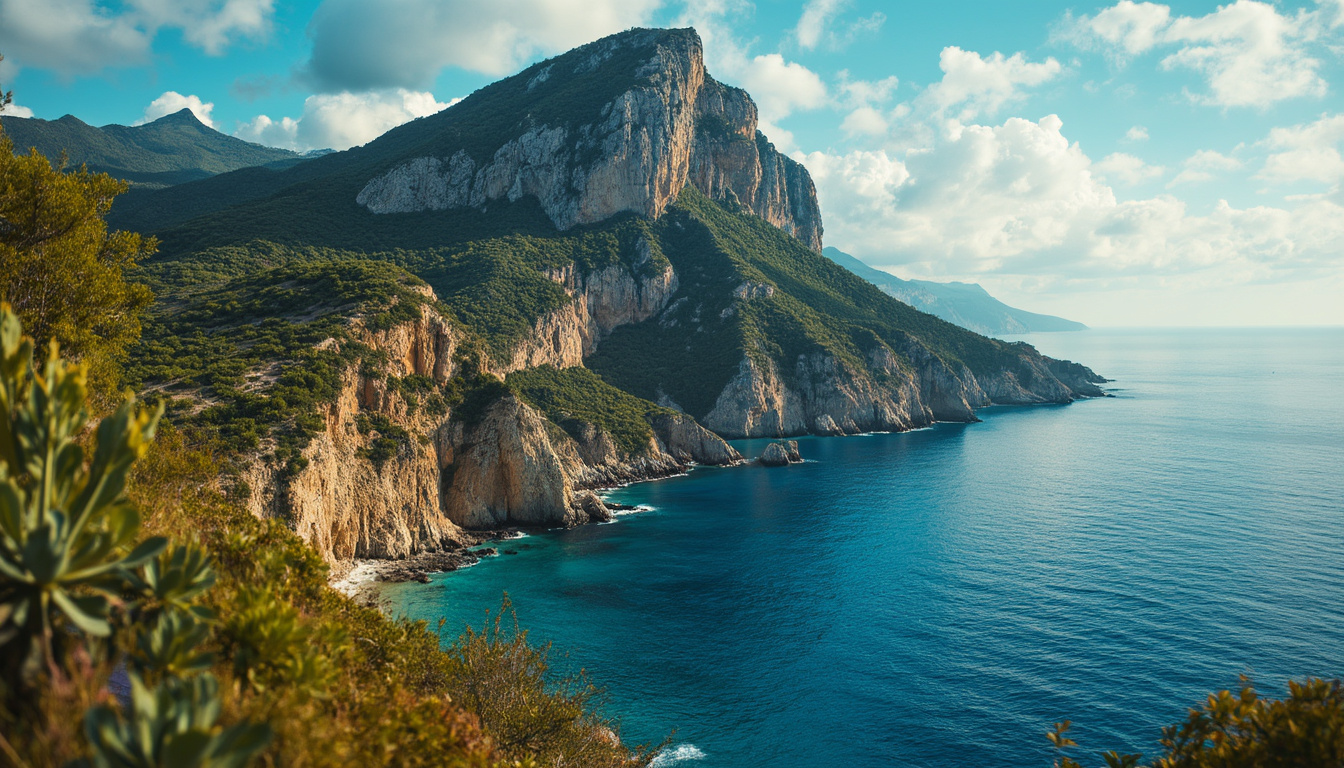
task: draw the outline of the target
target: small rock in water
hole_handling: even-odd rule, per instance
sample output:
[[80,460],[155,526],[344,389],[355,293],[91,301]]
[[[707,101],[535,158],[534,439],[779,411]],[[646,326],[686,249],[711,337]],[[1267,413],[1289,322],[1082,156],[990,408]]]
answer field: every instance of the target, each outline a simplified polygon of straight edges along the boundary
[[588,522],[608,522],[614,519],[614,515],[601,498],[591,491],[584,491],[575,495],[573,505],[586,516]]
[[798,463],[802,461],[797,442],[792,440],[772,443],[766,447],[757,461],[764,466],[783,466],[793,463]]

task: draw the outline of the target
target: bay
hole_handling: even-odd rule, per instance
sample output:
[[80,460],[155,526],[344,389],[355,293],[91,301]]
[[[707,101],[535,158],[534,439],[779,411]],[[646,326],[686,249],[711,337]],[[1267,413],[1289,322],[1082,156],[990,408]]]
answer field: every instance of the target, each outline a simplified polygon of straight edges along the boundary
[[[1085,363],[1110,378],[1113,397],[1060,406],[996,407],[979,412],[983,422],[892,434],[799,440],[806,463],[784,468],[700,468],[683,477],[619,488],[610,498],[650,509],[609,524],[533,535],[501,546],[514,552],[421,584],[391,585],[384,593],[399,614],[444,623],[450,638],[469,623],[478,628],[506,591],[532,640],[554,642],[561,669],[583,669],[601,686],[628,742],[655,742],[676,731],[661,766],[839,766],[1048,765],[1053,756],[1043,735],[1052,721],[1071,718],[1083,747],[1155,753],[1160,726],[1177,721],[1209,692],[1250,673],[1266,693],[1279,693],[1288,677],[1344,676],[1344,329],[1103,330],[1022,337],[1048,354]],[[757,455],[768,441],[740,441],[743,454]]]

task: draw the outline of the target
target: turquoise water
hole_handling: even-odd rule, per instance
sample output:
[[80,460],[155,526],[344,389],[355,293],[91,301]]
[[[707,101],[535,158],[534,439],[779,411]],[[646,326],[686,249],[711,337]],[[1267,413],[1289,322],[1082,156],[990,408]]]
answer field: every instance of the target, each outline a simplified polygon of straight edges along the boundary
[[480,620],[507,589],[532,637],[552,641],[606,689],[627,741],[656,741],[675,729],[675,748],[661,764],[693,766],[845,766],[1048,765],[1051,757],[1044,735],[1051,721],[1070,717],[1084,746],[1153,753],[1160,726],[1182,718],[1185,708],[1250,671],[1266,689],[1280,689],[1288,676],[1344,674],[1344,329],[1314,330],[1098,331],[1025,337],[1048,354],[1079,360],[1112,378],[1115,397],[1060,406],[987,409],[979,425],[941,425],[914,433],[800,440],[806,464],[785,468],[698,469],[685,477],[621,488],[615,500],[654,508],[609,524],[527,537],[504,546],[518,550],[424,584],[399,585],[388,591],[400,611],[423,619],[448,618],[448,632]]

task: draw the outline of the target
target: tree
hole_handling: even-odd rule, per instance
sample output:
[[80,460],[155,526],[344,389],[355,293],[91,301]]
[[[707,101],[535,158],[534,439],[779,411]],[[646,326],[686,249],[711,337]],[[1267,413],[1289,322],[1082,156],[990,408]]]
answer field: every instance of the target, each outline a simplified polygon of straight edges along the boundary
[[[12,91],[5,91],[0,87],[0,112],[3,112],[4,108],[12,102]],[[0,61],[4,60],[3,54],[0,54]]]
[[[1338,680],[1309,679],[1303,682],[1289,681],[1287,698],[1279,700],[1261,698],[1247,677],[1243,676],[1241,689],[1236,693],[1226,690],[1210,695],[1202,708],[1190,709],[1186,722],[1163,729],[1161,744],[1166,754],[1145,765],[1155,768],[1344,768],[1344,685]],[[1108,752],[1102,756],[1108,768],[1138,768],[1141,756]],[[1063,721],[1047,736],[1059,751],[1078,746],[1066,735],[1071,723]],[[1056,768],[1081,768],[1081,764],[1065,756],[1055,762]]]
[[[81,168],[69,171],[63,157],[54,164],[35,151],[15,156],[12,142],[0,129],[0,301],[10,303],[41,350],[52,340],[58,341],[69,357],[85,364],[95,394],[105,399],[116,389],[120,362],[128,346],[140,337],[140,314],[153,299],[148,287],[125,281],[124,272],[157,249],[157,241],[132,233],[108,230],[104,219],[114,199],[129,188],[125,182]],[[8,104],[10,94],[5,93],[0,100]]]

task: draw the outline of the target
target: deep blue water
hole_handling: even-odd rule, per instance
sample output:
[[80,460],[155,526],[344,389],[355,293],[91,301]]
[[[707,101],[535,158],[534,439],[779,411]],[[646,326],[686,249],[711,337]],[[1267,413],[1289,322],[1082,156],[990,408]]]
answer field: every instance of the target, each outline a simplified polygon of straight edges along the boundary
[[[607,690],[627,741],[655,741],[676,729],[675,764],[690,766],[1046,766],[1052,758],[1044,734],[1051,721],[1070,717],[1085,748],[1155,752],[1159,726],[1181,719],[1186,708],[1250,671],[1265,691],[1279,691],[1289,676],[1344,676],[1344,329],[1302,330],[1095,331],[1026,337],[1048,354],[1078,360],[1115,379],[1112,398],[1055,406],[987,409],[979,425],[946,425],[904,434],[801,440],[807,464],[784,468],[697,469],[686,477],[622,488],[613,498],[655,508],[608,524],[533,536],[505,545],[519,550],[425,584],[398,585],[388,591],[399,611],[420,618],[447,617],[449,634],[498,605],[506,589],[534,639],[551,640]],[[754,456],[765,443],[741,443]]]

